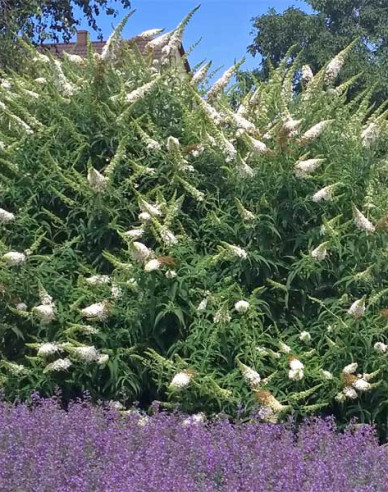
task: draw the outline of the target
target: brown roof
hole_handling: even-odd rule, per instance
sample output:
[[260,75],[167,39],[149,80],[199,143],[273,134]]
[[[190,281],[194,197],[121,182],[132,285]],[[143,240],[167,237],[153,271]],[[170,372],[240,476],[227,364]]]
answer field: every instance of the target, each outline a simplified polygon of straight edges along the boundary
[[[76,42],[70,43],[60,43],[44,44],[40,45],[39,50],[44,51],[49,50],[54,56],[62,57],[64,52],[81,56],[86,56],[88,47],[87,48],[89,32],[85,30],[79,30],[77,33],[77,38]],[[136,43],[140,51],[143,55],[147,54],[146,48],[147,40],[133,38],[127,41]],[[91,44],[94,52],[101,53],[107,41],[92,41]],[[162,55],[161,48],[154,50],[153,55],[155,59],[161,59]],[[182,44],[179,49],[180,56],[184,56],[185,52]],[[187,60],[185,60],[185,67],[188,72],[191,70]]]

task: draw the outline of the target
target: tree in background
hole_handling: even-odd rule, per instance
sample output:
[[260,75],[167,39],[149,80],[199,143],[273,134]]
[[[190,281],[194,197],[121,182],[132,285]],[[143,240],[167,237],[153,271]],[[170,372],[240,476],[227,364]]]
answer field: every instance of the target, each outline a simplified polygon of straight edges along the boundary
[[312,14],[293,7],[286,10],[283,14],[277,13],[275,9],[270,9],[267,14],[253,18],[254,41],[248,48],[250,53],[254,55],[258,54],[262,56],[261,68],[256,72],[260,79],[267,79],[270,65],[278,66],[292,44],[302,48],[301,61],[309,65],[315,73],[332,57],[356,38],[360,39],[356,49],[352,51],[348,64],[342,75],[344,80],[357,73],[363,73],[358,83],[358,88],[374,86],[374,100],[379,103],[386,99],[388,92],[385,76],[388,71],[388,2],[384,0],[305,0],[315,10]]
[[[107,5],[107,0],[0,0],[0,67],[17,66],[19,46],[15,42],[15,35],[20,32],[28,39],[39,44],[48,39],[55,41],[62,39],[66,42],[74,35],[76,27],[80,22],[81,12],[91,28],[98,32],[102,39],[102,35],[95,18],[101,13],[116,16],[118,11]],[[124,8],[130,8],[130,0],[118,0]]]

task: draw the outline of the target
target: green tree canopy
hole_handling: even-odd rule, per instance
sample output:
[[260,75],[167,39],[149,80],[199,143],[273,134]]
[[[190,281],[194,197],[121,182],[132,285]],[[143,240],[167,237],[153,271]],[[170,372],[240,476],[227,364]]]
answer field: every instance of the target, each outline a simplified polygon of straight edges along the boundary
[[[37,43],[50,39],[57,41],[62,38],[65,42],[70,40],[80,22],[81,15],[87,20],[88,24],[102,36],[96,20],[98,15],[102,12],[115,16],[118,12],[109,5],[106,0],[0,0],[0,67],[17,66],[17,58],[18,47],[15,43],[15,35],[22,33],[24,37]],[[130,8],[130,0],[119,0],[124,8]]]
[[305,0],[315,10],[311,13],[307,13],[297,8],[291,7],[281,14],[270,8],[267,14],[253,18],[253,42],[248,48],[252,55],[260,54],[262,58],[261,68],[258,72],[261,78],[266,78],[268,74],[268,61],[277,66],[284,57],[291,45],[296,45],[303,50],[301,57],[303,63],[309,64],[314,72],[318,70],[340,50],[357,38],[361,39],[357,47],[351,54],[347,68],[343,74],[344,79],[362,71],[364,76],[360,79],[359,87],[374,86],[376,101],[384,101],[388,93],[385,81],[388,70],[388,3],[384,0]]

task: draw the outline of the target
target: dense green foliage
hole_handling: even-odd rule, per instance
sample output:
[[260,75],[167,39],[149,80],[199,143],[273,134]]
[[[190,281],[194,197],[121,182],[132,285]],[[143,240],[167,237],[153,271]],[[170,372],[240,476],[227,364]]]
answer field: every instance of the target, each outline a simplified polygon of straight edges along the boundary
[[[96,18],[102,12],[108,15],[117,15],[116,10],[107,4],[106,0],[0,0],[0,67],[8,67],[17,68],[21,62],[20,46],[16,42],[16,35],[22,33],[25,38],[35,42],[40,43],[48,39],[56,41],[60,39],[68,42],[75,32],[76,27],[80,21],[78,12],[82,13],[89,26],[101,34]],[[119,0],[124,8],[130,8],[130,0]]]
[[250,53],[263,55],[262,66],[259,75],[264,78],[268,76],[268,60],[277,67],[292,44],[303,50],[300,61],[310,65],[315,73],[337,53],[357,38],[360,42],[350,55],[348,64],[342,75],[344,80],[350,76],[363,72],[356,89],[374,86],[374,99],[378,102],[383,102],[388,96],[386,80],[388,69],[388,3],[384,0],[306,0],[306,3],[314,9],[312,13],[307,13],[297,8],[289,8],[281,14],[271,8],[267,14],[256,17],[253,21],[253,41],[249,48]]
[[384,110],[369,110],[369,94],[347,103],[348,83],[334,88],[334,78],[351,46],[307,83],[302,94],[294,94],[291,85],[297,65],[286,70],[284,63],[233,111],[224,89],[235,69],[231,69],[204,96],[200,79],[206,75],[206,68],[193,75],[184,73],[182,60],[172,62],[171,55],[179,44],[184,24],[157,41],[164,46],[164,60],[154,63],[151,43],[148,57],[143,57],[130,46],[118,45],[118,31],[101,57],[91,53],[86,60],[68,56],[61,62],[32,52],[33,62],[24,75],[10,75],[0,89],[1,264],[0,351],[1,381],[8,398],[27,397],[35,389],[50,395],[58,384],[67,398],[88,389],[93,397],[146,402],[153,398],[181,406],[185,411],[234,412],[240,405],[249,410],[259,402],[273,419],[286,410],[304,413],[327,407],[341,416],[358,415],[365,419],[386,420],[388,395],[386,346],[387,258],[387,126]]

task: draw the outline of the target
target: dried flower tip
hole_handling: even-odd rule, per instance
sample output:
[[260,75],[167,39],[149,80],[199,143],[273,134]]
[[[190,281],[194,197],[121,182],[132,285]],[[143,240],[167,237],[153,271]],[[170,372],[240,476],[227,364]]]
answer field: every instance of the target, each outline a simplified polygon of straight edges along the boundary
[[100,355],[97,350],[94,346],[83,346],[79,347],[73,347],[71,350],[77,358],[87,363],[96,361],[99,359]]
[[33,308],[32,310],[44,323],[48,323],[55,319],[56,315],[56,309],[54,304],[43,304]]
[[351,386],[346,386],[343,390],[343,394],[344,394],[346,398],[352,399],[356,399],[358,395],[354,388],[350,387]]
[[15,220],[15,215],[5,210],[0,208],[0,223],[7,223],[11,222]]
[[93,275],[93,276],[86,278],[85,281],[87,284],[93,286],[107,284],[110,282],[110,277],[107,275]]
[[302,331],[299,336],[299,339],[303,342],[309,342],[311,341],[311,337],[310,333],[306,331]]
[[6,262],[7,264],[11,266],[15,266],[25,262],[26,258],[25,254],[17,252],[12,251],[7,253],[2,256],[2,260]]
[[348,314],[352,316],[356,319],[360,318],[364,315],[365,311],[365,300],[363,297],[362,299],[356,300],[350,307],[347,312]]
[[87,307],[82,309],[81,312],[82,316],[86,318],[91,319],[95,318],[99,320],[106,320],[109,314],[109,304],[106,300],[101,302],[95,303]]
[[154,270],[159,270],[162,265],[162,263],[157,259],[151,259],[146,263],[144,267],[144,271],[149,272],[156,271]]
[[318,158],[314,159],[309,159],[302,161],[297,162],[295,166],[294,170],[296,177],[300,178],[302,179],[307,177],[315,171],[315,170],[326,160],[321,158]]
[[367,232],[371,232],[371,233],[375,232],[375,226],[357,209],[354,205],[353,207],[354,219],[355,223],[358,228]]
[[287,406],[283,405],[272,395],[270,391],[266,390],[261,390],[255,392],[258,402],[272,409],[275,413],[279,413],[288,408]]
[[250,303],[244,300],[239,300],[241,301],[237,301],[234,306],[236,311],[241,314],[246,313],[248,310],[250,305],[248,304]]
[[345,374],[352,374],[356,372],[358,365],[358,363],[354,362],[344,367],[342,371]]
[[186,371],[182,371],[182,372],[177,373],[173,378],[169,386],[170,388],[177,389],[183,389],[189,386],[191,382],[192,377],[191,373]]
[[101,192],[106,188],[108,180],[108,178],[104,177],[100,172],[93,168],[90,168],[88,172],[87,179],[90,186],[94,191]]
[[303,369],[290,369],[288,373],[289,380],[298,381],[304,378],[304,373]]
[[56,353],[61,349],[58,345],[59,344],[47,342],[40,345],[40,346],[37,353],[38,356],[46,357],[52,355]]
[[153,253],[151,249],[148,248],[142,243],[134,241],[132,245],[132,254],[135,260],[142,262],[143,262],[149,258]]
[[49,364],[45,367],[44,372],[50,372],[65,371],[71,367],[72,366],[72,362],[67,358],[63,359],[58,359],[55,361]]
[[385,344],[381,342],[376,342],[374,345],[374,350],[378,352],[379,353],[383,353],[387,352],[388,346]]
[[327,242],[321,244],[311,252],[311,257],[316,260],[321,261],[322,261],[326,258],[327,254],[327,247],[326,249]]

